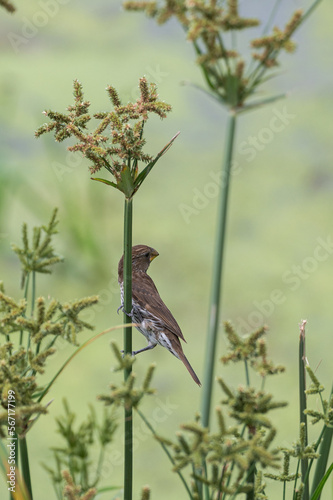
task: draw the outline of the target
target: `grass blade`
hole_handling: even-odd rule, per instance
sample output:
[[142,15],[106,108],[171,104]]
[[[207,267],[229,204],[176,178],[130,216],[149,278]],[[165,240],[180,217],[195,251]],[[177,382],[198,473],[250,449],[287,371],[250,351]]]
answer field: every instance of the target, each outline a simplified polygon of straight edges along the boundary
[[76,349],[76,351],[68,358],[55,375],[49,383],[38,399],[38,404],[48,392],[53,384],[61,373],[77,354],[86,347],[93,342],[102,336],[114,330],[121,329],[126,327],[135,326],[135,324],[130,324],[124,325],[124,324],[109,328],[92,337],[89,339]]
[[140,173],[137,177],[135,181],[135,191],[137,191],[142,183],[148,175],[161,156],[166,153],[166,152],[171,146],[180,133],[179,131],[164,147],[156,156]]
[[333,470],[333,462],[328,469],[326,473],[323,477],[319,483],[311,497],[311,500],[319,500],[321,494],[324,486]]
[[[312,490],[311,494],[314,495],[318,487],[321,482],[324,475],[326,469],[330,451],[332,441],[333,433],[333,428],[325,426],[323,430],[323,434],[319,450],[320,455],[316,462],[316,466],[312,484]],[[333,387],[330,396],[330,401],[333,393]]]

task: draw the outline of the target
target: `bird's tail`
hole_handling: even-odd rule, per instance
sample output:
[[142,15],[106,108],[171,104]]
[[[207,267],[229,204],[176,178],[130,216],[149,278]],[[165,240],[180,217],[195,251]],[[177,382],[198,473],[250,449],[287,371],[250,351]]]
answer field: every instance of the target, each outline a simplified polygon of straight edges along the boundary
[[184,353],[182,352],[183,353],[179,353],[179,358],[184,364],[190,374],[195,382],[198,386],[201,386],[201,383],[195,372],[189,362]]
[[185,366],[195,382],[198,386],[201,386],[201,383],[195,372],[189,362],[184,353],[178,337],[174,336],[169,337],[170,342],[171,341],[167,347],[172,354],[182,361]]

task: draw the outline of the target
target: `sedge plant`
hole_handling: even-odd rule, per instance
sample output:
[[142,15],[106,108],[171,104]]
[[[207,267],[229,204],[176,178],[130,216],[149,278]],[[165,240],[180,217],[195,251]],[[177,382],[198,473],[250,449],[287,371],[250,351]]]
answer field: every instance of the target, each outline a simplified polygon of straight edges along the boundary
[[[102,473],[107,449],[112,441],[118,426],[118,411],[120,407],[127,409],[134,409],[139,412],[139,408],[145,396],[154,394],[155,390],[150,387],[155,367],[155,363],[148,367],[140,387],[138,386],[135,374],[131,370],[130,377],[117,384],[114,379],[110,385],[110,393],[98,396],[99,400],[104,402],[105,406],[111,406],[111,412],[105,407],[101,423],[99,423],[94,407],[90,404],[90,412],[82,424],[76,425],[77,416],[69,407],[65,398],[63,401],[65,413],[56,419],[58,430],[63,445],[51,448],[54,458],[55,466],[43,464],[49,475],[58,499],[62,500],[64,496],[74,500],[90,500],[103,493],[115,490],[121,492],[122,488],[115,485],[110,485],[102,487],[99,485],[101,478],[106,475]],[[116,362],[113,372],[123,372],[130,369],[136,359],[128,354],[123,356],[119,348],[115,342],[110,342]],[[61,369],[61,372],[68,363],[86,347],[103,335],[118,327],[114,327],[106,330],[89,339],[76,350]],[[142,489],[140,500],[149,500],[150,490],[147,486]],[[99,449],[97,461],[95,456],[97,447]]]
[[[53,467],[48,465],[44,467],[48,472],[57,496],[59,500],[63,499],[63,480],[67,483],[69,477],[72,485],[80,492],[80,496],[89,495],[93,498],[98,494],[123,489],[115,484],[102,487],[99,484],[103,474],[103,466],[107,450],[114,439],[114,435],[118,427],[118,407],[137,409],[146,395],[154,394],[154,390],[150,387],[155,365],[151,364],[148,368],[140,387],[138,386],[135,375],[132,371],[128,378],[117,384],[114,377],[108,394],[98,396],[99,400],[104,402],[106,406],[111,406],[111,410],[105,407],[100,423],[97,417],[94,407],[90,405],[90,410],[85,420],[79,424],[76,423],[78,416],[70,409],[67,400],[63,399],[64,414],[56,418],[57,430],[61,437],[61,445],[52,448],[55,463]],[[113,373],[122,372],[131,368],[136,359],[127,354],[122,358],[119,347],[112,341],[111,346],[116,362]],[[74,355],[78,354],[85,346],[107,332],[107,330],[91,338],[76,351]],[[144,489],[147,498],[148,488]],[[96,458],[96,448],[98,448],[97,459]]]
[[[163,119],[171,109],[170,105],[158,99],[156,84],[150,83],[144,77],[139,80],[140,97],[134,102],[123,105],[115,88],[111,86],[106,87],[113,109],[109,111],[96,113],[92,116],[97,122],[95,130],[89,130],[88,124],[93,119],[88,113],[90,102],[84,100],[82,85],[75,79],[74,84],[74,95],[75,101],[73,105],[68,106],[66,114],[50,111],[43,112],[51,121],[39,128],[36,133],[37,137],[48,132],[53,132],[56,140],[60,142],[70,137],[75,138],[75,145],[68,147],[68,150],[81,153],[90,163],[90,171],[93,175],[104,169],[109,174],[109,178],[92,177],[93,180],[100,182],[121,192],[124,196],[124,243],[123,247],[124,261],[124,322],[126,326],[124,330],[124,354],[132,354],[132,338],[130,315],[132,308],[132,239],[133,197],[156,163],[172,144],[178,134],[174,136],[158,154],[154,156],[145,152],[144,126],[152,113]],[[131,405],[125,405],[124,421],[124,500],[131,500],[132,496],[133,478],[133,417]],[[129,364],[124,367],[124,377],[126,382],[131,376],[132,366]]]
[[[278,437],[274,422],[274,411],[286,407],[287,401],[277,401],[266,388],[271,376],[280,376],[286,369],[281,365],[277,365],[269,359],[266,336],[268,331],[264,326],[244,338],[239,335],[230,322],[225,322],[225,330],[228,347],[227,353],[220,359],[223,365],[236,364],[239,368],[238,373],[243,375],[237,380],[238,387],[231,386],[226,380],[226,376],[216,378],[221,394],[219,403],[215,409],[215,430],[211,430],[203,425],[201,416],[198,412],[192,421],[181,425],[174,439],[158,435],[146,417],[139,411],[141,417],[154,436],[162,446],[172,465],[172,469],[179,477],[184,488],[184,496],[190,500],[234,500],[238,498],[249,500],[269,500],[272,481],[278,481],[281,486],[281,500],[318,500],[321,494],[327,494],[327,481],[333,469],[333,464],[327,466],[333,430],[333,400],[332,391],[327,400],[323,395],[324,389],[306,359],[306,369],[300,373],[300,385],[305,386],[305,376],[311,381],[310,387],[304,391],[305,400],[310,396],[319,396],[322,409],[309,409],[305,403],[301,403],[300,410],[302,416],[309,416],[313,425],[322,424],[315,441],[309,444],[305,420],[300,418],[299,436],[290,447],[277,445]],[[305,330],[302,322],[300,347],[302,354],[300,361],[304,359],[304,348]]]
[[[4,284],[0,281],[0,387],[1,401],[0,424],[0,437],[6,438],[12,447],[8,460],[5,450],[1,448],[2,469],[6,472],[9,463],[17,473],[17,485],[24,498],[33,500],[33,495],[28,448],[27,435],[41,415],[45,414],[50,403],[44,401],[57,375],[52,378],[48,384],[42,386],[38,377],[44,373],[48,359],[57,349],[57,340],[61,338],[66,342],[77,346],[78,333],[94,327],[80,318],[80,312],[96,304],[98,299],[94,296],[76,300],[71,303],[63,303],[56,299],[47,299],[43,297],[37,297],[37,273],[51,273],[53,267],[64,259],[54,251],[53,239],[58,230],[57,210],[53,211],[49,224],[33,228],[33,235],[29,237],[27,224],[22,225],[22,246],[12,245],[14,251],[20,259],[22,270],[21,286],[23,290],[23,297],[17,301],[6,293]],[[15,480],[14,484],[8,483],[9,493],[14,500]]]
[[[57,431],[61,438],[61,442],[56,446],[52,448],[55,466],[53,467],[42,464],[48,473],[54,487],[57,499],[62,500],[63,496],[63,490],[64,470],[69,473],[73,483],[80,486],[80,495],[94,492],[94,496],[98,493],[97,486],[99,482],[106,449],[113,440],[114,435],[117,428],[117,419],[115,413],[105,410],[100,423],[98,419],[93,405],[89,405],[89,413],[84,421],[77,425],[77,416],[71,409],[65,397],[63,400],[64,414],[56,418],[57,427]],[[94,460],[92,455],[93,449],[97,444],[99,450],[96,465],[92,474],[90,470]],[[116,489],[116,485],[112,487],[108,487],[108,491]]]
[[[215,361],[216,357],[219,320],[221,313],[221,286],[227,217],[230,176],[236,137],[236,126],[239,115],[247,111],[253,110],[282,98],[283,94],[260,99],[256,97],[258,90],[262,91],[263,85],[272,75],[272,71],[279,65],[279,58],[282,51],[293,52],[295,47],[292,37],[321,1],[314,0],[307,11],[297,10],[283,28],[273,26],[274,19],[282,0],[272,1],[271,14],[266,21],[241,15],[242,5],[236,0],[125,0],[123,4],[125,9],[132,11],[141,11],[161,25],[173,17],[178,21],[186,35],[186,39],[192,43],[196,61],[202,73],[205,85],[202,89],[222,108],[226,109],[227,115],[221,176],[222,184],[218,204],[211,292],[202,397],[202,424],[209,427]],[[253,30],[261,28],[261,35],[250,40],[250,47],[246,46],[240,52],[238,36],[245,30]]]

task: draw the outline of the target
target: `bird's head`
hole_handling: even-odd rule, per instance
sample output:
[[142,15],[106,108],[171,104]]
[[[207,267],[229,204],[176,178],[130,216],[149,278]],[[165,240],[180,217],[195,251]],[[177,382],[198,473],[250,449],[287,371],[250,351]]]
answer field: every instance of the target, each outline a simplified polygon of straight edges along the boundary
[[[157,251],[151,247],[144,245],[137,245],[132,247],[132,270],[137,271],[146,272],[152,260],[160,254]],[[118,269],[118,273],[119,277],[123,277],[123,255],[119,262]]]

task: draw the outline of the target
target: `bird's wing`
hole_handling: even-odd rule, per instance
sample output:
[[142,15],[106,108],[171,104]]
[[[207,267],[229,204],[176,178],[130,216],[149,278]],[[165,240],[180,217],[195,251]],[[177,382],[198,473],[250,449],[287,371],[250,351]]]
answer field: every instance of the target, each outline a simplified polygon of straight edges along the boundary
[[160,296],[156,287],[152,279],[145,273],[140,273],[137,277],[133,275],[132,284],[132,296],[134,301],[143,309],[149,312],[159,323],[162,326],[172,333],[186,342],[181,330],[177,322],[170,311],[164,303]]

